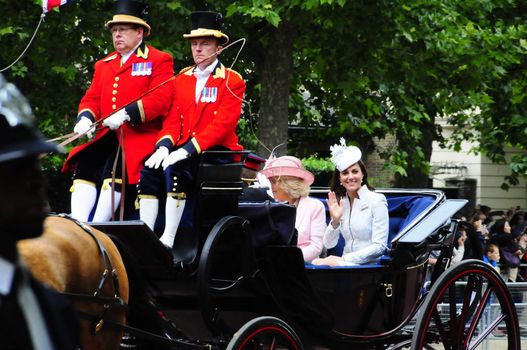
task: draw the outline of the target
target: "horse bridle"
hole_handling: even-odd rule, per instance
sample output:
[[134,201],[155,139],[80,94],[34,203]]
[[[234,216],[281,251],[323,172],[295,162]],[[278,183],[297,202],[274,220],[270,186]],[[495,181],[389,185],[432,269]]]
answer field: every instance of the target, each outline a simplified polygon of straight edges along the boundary
[[[107,251],[103,244],[102,244],[89,226],[73,218],[66,214],[50,214],[50,215],[68,219],[76,224],[92,237],[98,247],[102,264],[104,268],[103,272],[96,289],[92,295],[75,293],[64,292],[60,293],[72,300],[88,303],[95,303],[103,305],[103,311],[98,315],[93,315],[77,310],[78,313],[81,318],[91,321],[93,334],[101,330],[104,324],[106,314],[110,307],[116,305],[127,309],[127,305],[120,295],[119,282],[116,270],[113,267]],[[114,288],[113,297],[106,297],[101,295],[103,289],[108,280],[110,275],[112,278]]]

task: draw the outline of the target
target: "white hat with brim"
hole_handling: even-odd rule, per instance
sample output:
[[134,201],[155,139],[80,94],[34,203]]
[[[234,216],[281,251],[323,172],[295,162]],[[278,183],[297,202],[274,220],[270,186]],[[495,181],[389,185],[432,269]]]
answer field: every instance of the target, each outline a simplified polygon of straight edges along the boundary
[[354,146],[347,146],[344,138],[340,138],[340,144],[336,144],[330,147],[332,157],[331,159],[336,168],[341,172],[345,170],[356,163],[360,160],[362,156],[362,152],[358,147]]
[[264,169],[259,172],[268,178],[274,177],[289,176],[296,177],[301,179],[310,185],[314,182],[314,175],[303,167],[300,160],[298,158],[291,156],[283,156],[273,160],[268,163]]
[[145,29],[145,36],[149,35],[151,31],[151,27],[150,26],[147,22],[140,18],[135,16],[122,14],[118,14],[114,15],[112,20],[106,22],[105,26],[110,29],[113,25],[118,24],[136,24],[144,27]]

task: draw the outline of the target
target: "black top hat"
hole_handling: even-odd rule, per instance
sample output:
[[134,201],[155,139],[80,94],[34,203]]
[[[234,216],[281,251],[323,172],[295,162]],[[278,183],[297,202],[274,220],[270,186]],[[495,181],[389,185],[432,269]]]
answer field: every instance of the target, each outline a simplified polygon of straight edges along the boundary
[[129,23],[141,25],[145,28],[145,36],[150,34],[151,29],[150,25],[146,22],[145,17],[148,13],[148,8],[147,4],[143,1],[135,0],[117,0],[115,3],[115,7],[113,19],[106,23],[106,27],[111,28],[114,24],[123,23]]
[[221,13],[205,11],[197,11],[191,13],[190,17],[191,21],[191,30],[190,34],[185,34],[182,36],[186,39],[190,39],[200,37],[214,37],[218,39],[221,45],[225,44],[229,41],[229,37],[221,31],[223,24],[223,17]]

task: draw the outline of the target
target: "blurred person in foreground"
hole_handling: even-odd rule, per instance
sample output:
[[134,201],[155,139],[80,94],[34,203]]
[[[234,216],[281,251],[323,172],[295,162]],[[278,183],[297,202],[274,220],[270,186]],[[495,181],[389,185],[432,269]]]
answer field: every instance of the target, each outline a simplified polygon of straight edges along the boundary
[[80,327],[76,315],[71,309],[67,300],[42,285],[34,279],[18,255],[17,241],[39,237],[43,231],[43,223],[48,211],[48,205],[45,195],[44,177],[41,171],[39,159],[41,154],[58,151],[57,146],[46,141],[35,128],[31,108],[25,99],[12,84],[6,82],[0,74],[0,198],[10,202],[0,206],[0,348],[4,350],[28,350],[32,349],[53,350],[71,350],[80,348]]

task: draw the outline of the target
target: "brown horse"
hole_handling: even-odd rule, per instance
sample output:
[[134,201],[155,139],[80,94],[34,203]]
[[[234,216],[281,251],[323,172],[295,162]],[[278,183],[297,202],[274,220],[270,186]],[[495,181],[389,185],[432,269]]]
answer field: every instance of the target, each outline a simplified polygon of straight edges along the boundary
[[[49,216],[44,223],[44,234],[38,238],[20,241],[17,246],[20,254],[35,278],[57,291],[70,296],[73,306],[81,316],[82,338],[84,349],[118,349],[123,333],[107,325],[115,322],[121,324],[126,324],[126,309],[115,301],[119,300],[124,304],[128,303],[129,293],[128,277],[120,253],[110,238],[102,232],[68,218],[59,216]],[[91,297],[95,295],[101,298],[97,301]],[[107,303],[100,302],[104,299]]]

